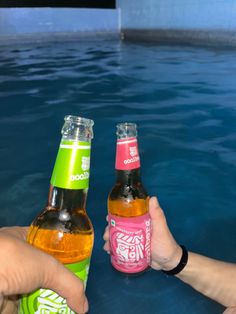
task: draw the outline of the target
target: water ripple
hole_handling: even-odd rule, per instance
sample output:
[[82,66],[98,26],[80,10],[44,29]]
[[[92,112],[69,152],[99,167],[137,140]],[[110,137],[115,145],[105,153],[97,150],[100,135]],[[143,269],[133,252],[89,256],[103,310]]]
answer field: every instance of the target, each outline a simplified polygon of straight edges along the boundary
[[[107,195],[114,181],[115,135],[116,123],[127,121],[136,122],[138,126],[139,144],[144,182],[150,195],[158,194],[173,232],[189,247],[206,252],[220,258],[233,259],[236,235],[233,223],[236,218],[235,206],[236,192],[235,186],[236,168],[236,87],[235,50],[211,49],[177,46],[172,47],[149,44],[87,41],[66,44],[50,43],[12,47],[0,47],[0,103],[1,107],[0,124],[1,139],[0,146],[0,179],[1,184],[0,205],[0,224],[29,224],[45,203],[51,174],[61,136],[60,132],[64,115],[75,114],[95,120],[91,168],[90,208],[89,213],[99,236],[95,239],[101,247],[102,235],[105,224]],[[190,306],[192,313],[222,313],[223,309],[190,291],[185,290],[175,281],[171,283],[156,272],[139,278],[140,287],[133,280],[125,281],[111,272],[105,255],[98,246],[94,252],[97,263],[92,261],[90,283],[87,289],[92,313],[124,313],[135,304],[135,313],[157,313],[187,313]],[[130,298],[123,303],[113,297],[122,293]],[[114,278],[116,285],[108,285]],[[99,289],[104,280],[109,282]],[[171,306],[169,300],[173,297]]]

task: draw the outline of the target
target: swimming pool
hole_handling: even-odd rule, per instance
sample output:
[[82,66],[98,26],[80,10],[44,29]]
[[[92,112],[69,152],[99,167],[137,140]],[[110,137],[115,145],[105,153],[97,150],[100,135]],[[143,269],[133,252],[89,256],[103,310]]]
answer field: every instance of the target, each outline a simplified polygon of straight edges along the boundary
[[108,256],[102,250],[103,243],[102,236],[105,224],[107,194],[114,182],[115,134],[115,124],[124,121],[137,122],[143,181],[150,195],[157,195],[165,212],[171,229],[178,241],[191,250],[228,261],[236,261],[235,243],[236,239],[235,212],[236,191],[235,187],[236,167],[236,67],[234,50],[197,48],[181,46],[160,46],[151,44],[99,41],[95,42],[27,44],[13,47],[7,46],[0,48],[0,103],[1,107],[0,126],[1,137],[0,172],[1,191],[0,198],[0,225],[25,225],[30,223],[46,202],[49,182],[60,139],[60,131],[65,114],[74,114],[93,119],[95,136],[92,145],[91,176],[87,209],[94,226],[96,238],[87,290],[91,314],[119,314],[123,313],[148,314],[187,314],[222,313],[223,307],[204,297],[176,279],[167,277],[160,272],[150,271],[138,278],[124,278],[111,269]]

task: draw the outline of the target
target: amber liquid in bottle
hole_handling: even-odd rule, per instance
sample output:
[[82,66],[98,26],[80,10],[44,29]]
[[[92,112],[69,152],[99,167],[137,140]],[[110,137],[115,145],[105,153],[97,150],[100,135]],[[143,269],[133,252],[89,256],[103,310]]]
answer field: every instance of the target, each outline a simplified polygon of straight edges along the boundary
[[51,186],[47,206],[32,224],[28,236],[28,242],[34,246],[50,254],[65,264],[68,264],[78,262],[90,257],[92,252],[94,237],[93,227],[90,220],[85,211],[85,205],[87,193],[82,190],[69,190]]
[[141,182],[140,177],[140,169],[136,169],[132,170],[117,170],[116,173],[117,179],[116,183],[109,196],[108,201],[108,209],[111,214],[123,217],[132,217],[144,215],[148,212],[148,202],[149,198],[147,193],[144,187]]

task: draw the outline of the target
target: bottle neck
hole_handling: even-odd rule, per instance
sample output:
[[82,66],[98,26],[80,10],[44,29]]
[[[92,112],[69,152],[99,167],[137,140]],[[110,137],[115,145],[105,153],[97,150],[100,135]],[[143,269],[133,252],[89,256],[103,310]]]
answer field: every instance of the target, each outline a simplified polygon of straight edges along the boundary
[[66,141],[62,138],[58,152],[52,175],[51,180],[51,185],[57,187],[64,189],[73,190],[87,189],[89,185],[90,167],[90,154],[91,146],[90,142],[70,141]]
[[51,179],[51,183],[48,200],[48,206],[58,210],[65,210],[73,212],[74,210],[79,211],[85,211],[87,195],[89,185],[90,167],[90,152],[91,146],[90,142],[83,142],[79,141],[65,140],[62,138],[58,152]]
[[117,139],[116,152],[116,159],[115,166],[116,170],[126,170],[128,171],[140,168],[140,159],[138,149],[137,137],[132,137],[134,138],[127,138]]
[[85,211],[87,196],[87,189],[75,190],[64,189],[62,188],[56,187],[51,185],[50,187],[48,199],[48,206],[54,208],[52,209],[61,210],[65,210],[69,212],[76,210],[79,211]]
[[116,182],[119,184],[131,186],[141,182],[140,168],[135,168],[137,169],[127,170],[116,170]]

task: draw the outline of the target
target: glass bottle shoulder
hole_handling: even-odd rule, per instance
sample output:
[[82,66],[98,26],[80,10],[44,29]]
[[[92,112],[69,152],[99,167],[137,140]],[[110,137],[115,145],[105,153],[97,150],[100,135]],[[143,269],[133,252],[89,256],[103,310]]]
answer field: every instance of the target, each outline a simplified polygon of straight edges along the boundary
[[86,192],[81,191],[77,193],[74,191],[68,191],[64,189],[54,188],[50,190],[48,204],[36,218],[31,225],[27,240],[31,244],[52,255],[64,263],[73,263],[87,258],[91,255],[94,239],[94,233],[92,224],[85,210],[86,196]]
[[141,181],[138,182],[130,184],[127,183],[117,182],[112,189],[109,195],[109,199],[114,200],[118,198],[125,198],[130,200],[138,198],[141,199],[145,199],[149,196],[148,195]]
[[84,209],[74,209],[73,211],[69,211],[66,209],[60,209],[50,206],[46,206],[38,217],[33,221],[32,225],[38,228],[53,230],[57,230],[65,232],[74,233],[84,233],[93,231],[93,227],[90,219]]
[[108,212],[111,214],[124,217],[134,217],[143,215],[148,212],[148,205],[149,197],[143,185],[140,182],[136,184],[129,185],[118,183],[115,184],[108,197]]
[[35,219],[30,228],[27,239],[28,242],[38,248],[52,255],[63,263],[66,264],[78,262],[90,257],[91,256],[94,240],[94,231],[89,217],[83,213],[79,213],[76,215],[70,215],[65,211],[60,211],[46,207],[44,211]]
[[55,187],[51,187],[49,194],[48,203],[47,205],[33,222],[33,225],[46,229],[59,230],[66,232],[74,233],[83,232],[90,232],[92,229],[92,224],[85,210],[87,194],[87,190],[72,190],[59,188]]

